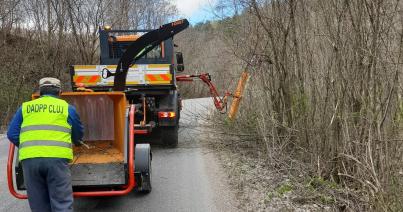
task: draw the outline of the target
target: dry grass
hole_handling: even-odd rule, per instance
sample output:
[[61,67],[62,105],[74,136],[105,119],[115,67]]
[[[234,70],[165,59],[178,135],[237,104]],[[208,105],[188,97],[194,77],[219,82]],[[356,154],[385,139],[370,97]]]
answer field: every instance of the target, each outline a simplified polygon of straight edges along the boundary
[[[264,160],[268,168],[287,174],[294,191],[301,190],[298,202],[323,202],[341,210],[348,209],[355,210],[398,211],[403,209],[400,201],[403,189],[401,169],[403,163],[402,110],[401,64],[402,50],[402,16],[401,11],[403,4],[399,1],[370,1],[366,0],[352,1],[331,0],[327,1],[239,1],[237,6],[244,8],[246,13],[223,22],[223,36],[227,38],[229,48],[245,65],[252,74],[237,121],[230,122],[224,118],[215,128],[222,128],[221,133],[237,137],[239,140],[224,144],[234,152],[243,152],[245,148],[261,152],[258,160]],[[280,190],[288,190],[290,185],[279,185]]]

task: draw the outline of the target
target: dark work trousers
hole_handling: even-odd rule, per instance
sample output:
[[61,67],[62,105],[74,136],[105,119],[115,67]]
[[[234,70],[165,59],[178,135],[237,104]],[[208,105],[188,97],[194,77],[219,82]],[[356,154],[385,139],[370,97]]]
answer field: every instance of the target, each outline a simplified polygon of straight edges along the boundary
[[73,211],[73,200],[71,180],[71,175],[67,159],[57,158],[32,158],[30,159],[26,159],[22,161],[23,173],[30,207],[33,212],[67,212]]

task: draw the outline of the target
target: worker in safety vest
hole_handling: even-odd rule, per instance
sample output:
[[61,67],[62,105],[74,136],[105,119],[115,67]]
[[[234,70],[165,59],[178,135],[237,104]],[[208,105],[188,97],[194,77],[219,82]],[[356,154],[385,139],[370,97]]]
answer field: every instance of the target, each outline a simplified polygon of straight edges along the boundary
[[7,134],[9,140],[19,148],[19,160],[22,164],[25,185],[27,189],[27,193],[30,207],[32,211],[44,212],[51,211],[73,211],[73,197],[70,170],[68,164],[73,158],[72,143],[80,145],[83,135],[83,128],[79,117],[74,107],[70,105],[65,101],[59,98],[61,91],[61,87],[60,80],[53,78],[42,78],[39,82],[40,94],[40,98],[23,103],[14,116],[10,124]]

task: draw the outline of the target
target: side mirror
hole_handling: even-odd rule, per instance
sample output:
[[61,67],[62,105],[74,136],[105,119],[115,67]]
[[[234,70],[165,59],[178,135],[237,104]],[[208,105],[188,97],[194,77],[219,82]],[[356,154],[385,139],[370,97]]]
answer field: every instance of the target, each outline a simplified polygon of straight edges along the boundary
[[176,52],[176,57],[177,65],[176,69],[177,67],[177,72],[183,72],[185,69],[183,61],[183,56],[182,52]]

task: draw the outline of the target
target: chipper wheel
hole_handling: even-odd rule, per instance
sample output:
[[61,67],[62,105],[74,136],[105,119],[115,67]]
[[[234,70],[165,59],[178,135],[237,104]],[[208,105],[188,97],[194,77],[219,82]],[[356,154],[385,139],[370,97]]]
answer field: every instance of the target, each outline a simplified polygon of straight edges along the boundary
[[152,172],[151,165],[152,155],[151,151],[150,144],[136,144],[135,151],[135,176],[137,185],[137,189],[138,191],[143,193],[147,193],[151,192],[152,188],[151,183],[151,176]]

